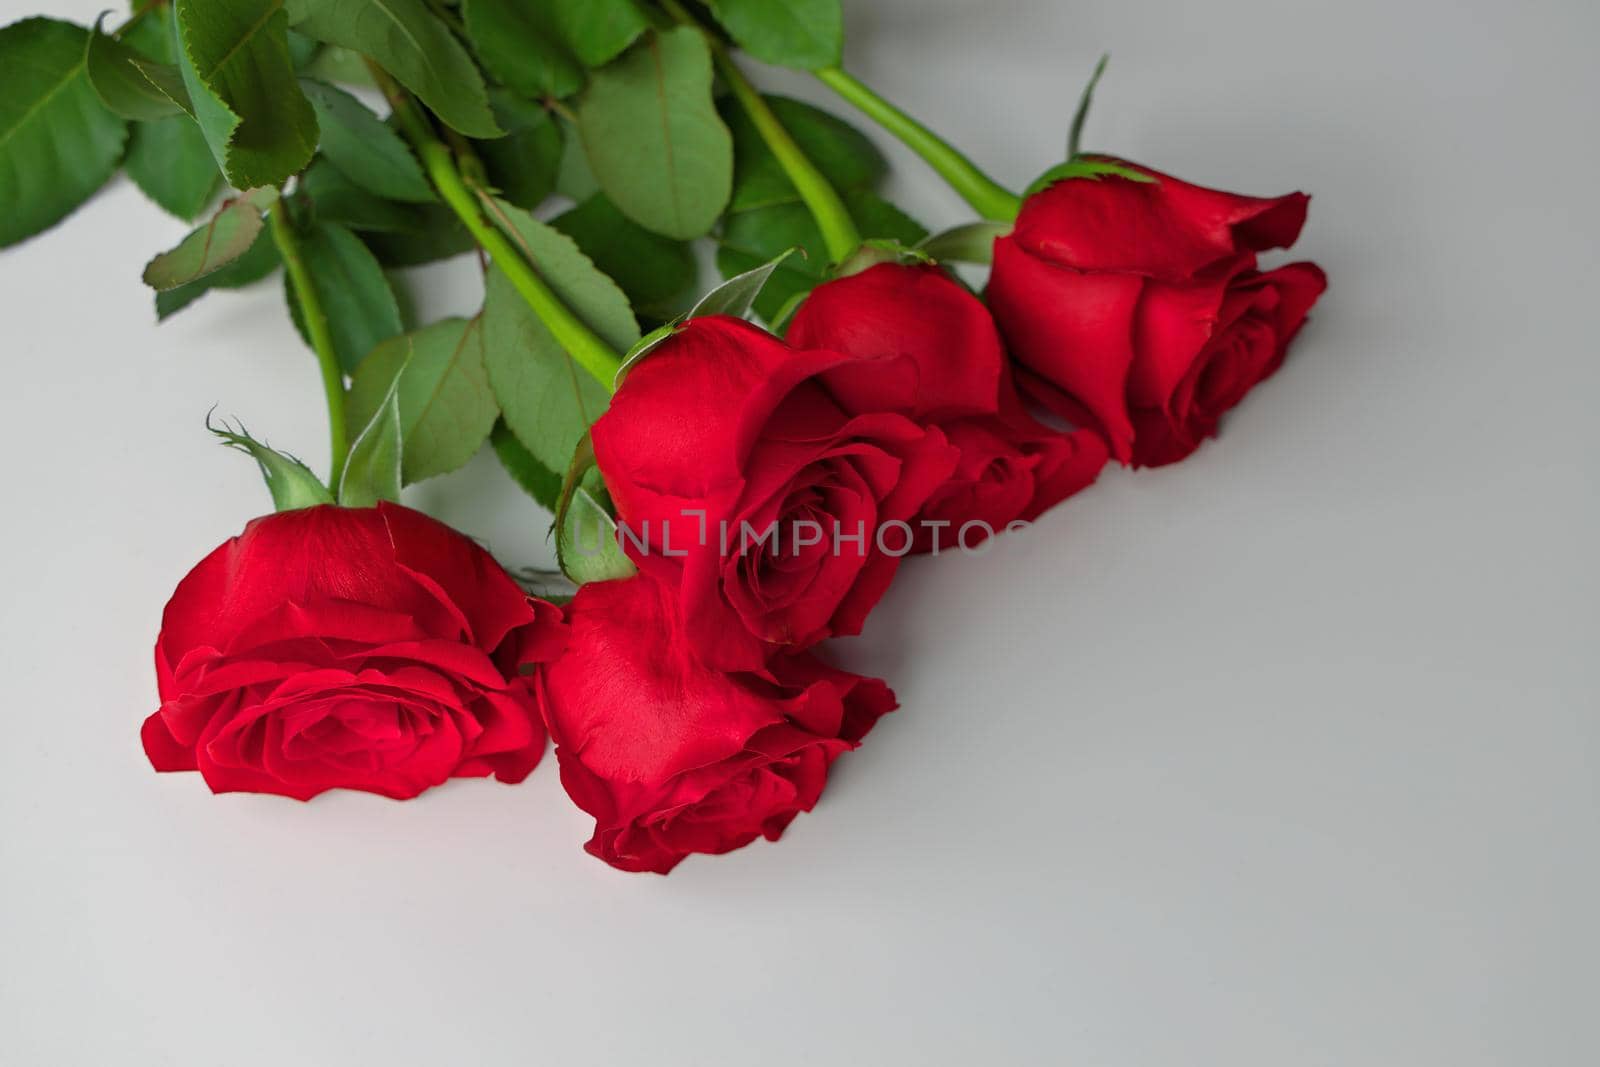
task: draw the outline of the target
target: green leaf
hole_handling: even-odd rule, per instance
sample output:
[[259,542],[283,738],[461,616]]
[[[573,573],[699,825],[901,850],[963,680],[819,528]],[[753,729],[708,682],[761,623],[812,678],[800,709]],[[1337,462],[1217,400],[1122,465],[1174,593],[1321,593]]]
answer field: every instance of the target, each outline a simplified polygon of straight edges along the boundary
[[89,34],[85,60],[89,79],[96,93],[108,109],[128,120],[151,121],[182,113],[187,109],[179,102],[188,100],[177,67],[150,62],[128,45],[100,31],[105,17],[103,13]]
[[620,286],[637,311],[655,318],[667,318],[680,309],[679,303],[695,286],[699,268],[689,244],[652,233],[625,217],[603,194],[598,194],[552,221],[552,226],[573,239],[585,254]]
[[1014,224],[1009,222],[976,222],[955,227],[924,239],[916,248],[936,261],[949,261],[988,264],[992,262],[994,242],[1012,231]]
[[327,159],[319,155],[297,181],[295,194],[297,201],[310,204],[316,219],[340,224],[359,232],[403,233],[420,229],[424,226],[423,213],[417,205],[399,203],[384,199],[357,185]]
[[539,504],[553,514],[558,504],[562,485],[562,476],[540,463],[519,441],[502,419],[494,426],[490,439],[492,447],[505,470],[522,489]]
[[533,98],[570,96],[584,86],[585,70],[567,43],[552,3],[530,3],[525,0],[467,0],[463,7],[464,24],[483,65],[495,78],[521,96]]
[[791,247],[766,263],[729,279],[702,298],[690,313],[689,318],[724,315],[739,318],[746,317],[774,274],[799,249]]
[[541,107],[497,90],[490,94],[497,119],[508,132],[503,138],[476,142],[475,148],[491,185],[505,201],[531,210],[541,205],[554,190],[565,147],[560,124]]
[[215,198],[222,184],[222,177],[199,126],[188,115],[180,114],[155,121],[134,124],[124,165],[126,173],[145,195],[169,213],[191,222],[206,210]]
[[206,427],[229,447],[245,453],[255,459],[266,482],[277,513],[335,503],[332,494],[304,463],[292,456],[275,450],[251,437],[241,424],[231,429],[225,422],[215,426],[208,415]]
[[591,68],[603,66],[617,57],[636,41],[650,26],[649,18],[635,0],[549,0],[564,39],[581,63]]
[[264,227],[263,213],[277,204],[278,190],[269,187],[252,190],[226,202],[207,224],[190,233],[177,247],[152,259],[144,270],[143,281],[157,290],[167,290],[196,281],[239,259],[259,237]]
[[[804,203],[788,203],[735,214],[725,219],[716,262],[725,279],[761,266],[791,248],[800,248],[805,255],[790,257],[778,267],[756,301],[755,308],[768,324],[776,324],[784,307],[828,278],[827,257],[822,236]],[[912,248],[928,235],[924,228],[875,193],[861,190],[844,193],[844,200],[864,239],[888,239]]]
[[575,450],[568,467],[555,513],[556,546],[561,570],[577,585],[628,577],[636,573],[636,567],[626,556],[617,538],[617,525],[603,477],[596,463],[590,437],[586,433]]
[[761,61],[776,65],[812,70],[838,65],[842,59],[843,21],[840,0],[708,0],[718,20],[742,49]]
[[88,31],[76,25],[45,18],[31,18],[0,29],[0,247],[11,246],[56,224],[93,195],[113,174],[122,155],[127,125],[103,106],[89,82],[85,64]]
[[[837,190],[875,189],[888,172],[888,163],[871,139],[844,120],[803,102],[776,96],[766,96],[767,103],[801,149]],[[728,210],[742,211],[775,204],[800,202],[800,195],[744,111],[731,105],[725,113],[735,146],[734,192]]]
[[320,156],[300,178],[296,191],[297,200],[311,205],[315,218],[361,232],[363,240],[384,267],[413,266],[455,256],[476,247],[471,235],[454,213],[439,203],[421,204],[387,201],[356,185]]
[[483,64],[500,81],[522,96],[534,99],[568,97],[584,87],[587,68],[605,65],[625,50],[649,27],[648,18],[634,0],[513,0],[466,0],[462,8],[466,30]]
[[561,121],[560,126],[563,132],[564,148],[556,178],[556,193],[580,203],[588,199],[600,191],[600,186],[593,173],[580,137],[575,126]]
[[182,112],[193,118],[197,116],[183,74],[176,65],[165,65],[138,58],[131,61],[140,74],[158,93]]
[[355,508],[374,507],[381,501],[399,502],[402,486],[402,434],[398,392],[399,382],[397,378],[392,382],[373,415],[351,444],[338,491],[338,502],[341,506]]
[[411,484],[459,469],[473,457],[488,437],[500,413],[485,372],[482,321],[454,318],[438,321],[417,332],[390,339],[377,346],[357,368],[347,400],[347,413],[350,425],[363,425],[370,421],[397,378],[405,484]]
[[297,41],[310,43],[312,50],[311,58],[302,64],[297,64],[297,69],[302,76],[329,84],[352,86],[375,89],[376,85],[365,59],[359,52],[338,45],[322,44],[291,30],[290,36],[291,47],[295,48]]
[[[574,363],[499,269],[491,269],[486,280],[484,327],[488,375],[506,422],[536,460],[551,470],[563,470],[589,425],[604,411],[609,399],[608,391]],[[557,296],[617,351],[627,351],[639,337],[639,330],[624,292],[585,256],[571,239],[510,205],[496,205],[506,229]]]
[[405,142],[395,130],[348,93],[330,86],[308,81],[301,84],[315,108],[321,132],[321,152],[330,162],[355,183],[388,200],[421,203],[433,202],[437,199],[420,165]]
[[264,279],[279,267],[281,261],[270,233],[264,230],[246,252],[232,263],[200,279],[172,289],[157,292],[155,301],[158,319],[163,320],[183,309],[214,289],[239,289]]
[[[349,229],[319,220],[300,236],[301,253],[328,320],[340,366],[351,374],[378,344],[403,332],[398,302],[376,257]],[[290,289],[290,305],[297,326],[305,336],[302,315]]]
[[864,240],[880,239],[897,242],[909,248],[918,246],[930,233],[927,229],[888,200],[872,192],[862,190],[844,191],[843,199]]
[[178,50],[171,3],[162,3],[152,8],[117,39],[136,53],[132,61],[143,78],[192,119],[196,116],[194,106],[177,62]]
[[711,56],[704,35],[692,27],[681,27],[652,35],[609,66],[595,72],[578,106],[578,126],[591,167],[603,191],[622,212],[649,230],[674,238],[690,239],[707,234],[730,200],[733,160],[731,135],[713,104]]
[[368,56],[422,100],[443,121],[465,135],[491,138],[501,133],[490,110],[486,88],[476,65],[448,27],[429,10],[424,0],[287,0],[286,5],[296,30],[317,40],[346,47]]
[[417,223],[413,228],[395,232],[369,232],[365,234],[366,244],[385,268],[413,267],[445,260],[471,252],[477,247],[471,234],[454,214],[441,206],[418,206]]
[[1103,75],[1110,58],[1108,53],[1102,55],[1082,93],[1071,124],[1068,142],[1068,159],[1079,157],[1081,136],[1093,99],[1094,92]]
[[[297,72],[305,77],[308,68],[312,66],[321,52],[327,47],[312,39],[291,29],[286,37],[292,63]],[[314,80],[333,81],[312,75]],[[363,63],[362,69],[366,70]]]
[[300,90],[287,44],[287,20],[280,0],[174,0],[180,54],[178,61],[197,118],[219,166],[235,189],[280,185],[309,162],[318,142],[318,127],[312,107]]
[[1154,177],[1117,161],[1090,156],[1081,156],[1050,168],[1025,190],[1023,198],[1029,199],[1058,182],[1075,179],[1100,180],[1106,177],[1116,177],[1141,183],[1153,183],[1157,181]]
[[[159,3],[150,7],[143,16],[120,33],[119,40],[132,48],[145,59],[176,69],[177,52],[171,5],[167,3]],[[141,5],[136,2],[131,5],[136,11]]]

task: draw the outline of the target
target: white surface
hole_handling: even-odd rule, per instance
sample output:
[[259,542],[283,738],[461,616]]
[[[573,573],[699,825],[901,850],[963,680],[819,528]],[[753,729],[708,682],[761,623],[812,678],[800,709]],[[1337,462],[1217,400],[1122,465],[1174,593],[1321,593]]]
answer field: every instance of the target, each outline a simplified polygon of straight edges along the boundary
[[[7,670],[0,776],[0,1061],[8,1064],[1063,1064],[1132,1067],[1589,1065],[1597,1062],[1597,656],[1596,326],[1597,8],[1586,0],[1523,3],[1234,0],[1158,3],[851,0],[851,65],[1019,186],[1057,157],[1072,100],[1100,49],[1115,53],[1088,141],[1202,182],[1267,195],[1304,187],[1316,195],[1302,251],[1328,268],[1333,286],[1290,364],[1194,460],[1155,474],[1122,473],[985,558],[913,564],[845,659],[894,683],[904,704],[840,770],[821,807],[779,843],[686,863],[669,879],[617,874],[580,852],[589,822],[563,798],[552,760],[523,787],[456,782],[410,804],[339,794],[305,806],[269,797],[210,797],[197,777],[151,773],[136,734],[155,697],[149,652],[165,597],[190,565],[267,503],[247,461],[209,442],[200,421],[214,403],[280,445],[323,460],[317,376],[271,289],[214,297],[157,330],[138,269],[183,230],[120,183],[62,228],[0,259],[6,387],[0,441],[7,464],[0,635]],[[413,498],[520,563],[542,557],[544,521],[485,462]],[[934,179],[898,151],[897,195],[930,222],[965,217]],[[418,276],[423,310],[465,308],[471,271],[453,267]],[[103,4],[76,0],[56,10],[89,20]],[[0,0],[4,22],[35,4]]]

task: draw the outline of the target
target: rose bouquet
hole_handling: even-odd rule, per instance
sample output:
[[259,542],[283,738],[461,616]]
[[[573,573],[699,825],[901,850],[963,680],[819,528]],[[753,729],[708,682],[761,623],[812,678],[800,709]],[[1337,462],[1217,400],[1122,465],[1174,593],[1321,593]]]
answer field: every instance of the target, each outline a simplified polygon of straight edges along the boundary
[[[822,645],[860,632],[908,555],[968,550],[1021,527],[1094,483],[1107,463],[1153,467],[1188,457],[1282,360],[1326,282],[1312,263],[1262,266],[1260,255],[1295,243],[1308,198],[1234,196],[1078,147],[1099,67],[1070,119],[1069,152],[1019,197],[843,69],[840,0],[146,0],[115,27],[34,17],[0,31],[0,245],[15,245],[65,218],[118,172],[195,229],[144,270],[163,320],[203,297],[282,275],[287,308],[320,369],[332,444],[326,478],[235,425],[207,420],[213,435],[256,460],[275,506],[191,570],[167,604],[155,655],[160,707],[143,722],[143,748],[157,771],[196,771],[211,790],[273,793],[305,800],[337,787],[408,799],[454,776],[525,780],[552,741],[563,787],[596,824],[587,850],[621,870],[667,872],[685,857],[776,838],[824,793],[830,767],[897,704],[886,684],[831,667]],[[565,596],[543,579],[540,599],[472,539],[399,503],[405,485],[450,474],[488,445],[518,487],[547,508]],[[886,164],[872,141],[837,115],[754,88],[736,51],[811,73],[926,160],[979,216],[932,234],[880,194]],[[470,319],[410,322],[393,270],[457,256],[483,274],[483,307]],[[723,282],[701,296],[696,244],[709,241]]]

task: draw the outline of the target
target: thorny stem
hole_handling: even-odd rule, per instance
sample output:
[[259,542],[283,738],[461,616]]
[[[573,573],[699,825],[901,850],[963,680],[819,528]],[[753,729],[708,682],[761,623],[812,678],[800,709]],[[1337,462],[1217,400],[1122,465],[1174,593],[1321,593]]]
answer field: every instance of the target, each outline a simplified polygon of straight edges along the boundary
[[391,104],[398,126],[412,145],[435,189],[558,342],[576,363],[611,392],[623,357],[570,309],[536,271],[529,258],[505,232],[488,219],[484,209],[493,207],[493,200],[483,188],[466,178],[454,153],[441,140],[408,95],[381,68],[369,63],[373,76]]
[[[765,143],[797,190],[821,230],[831,263],[838,264],[852,256],[862,245],[860,233],[839,193],[803,151],[772,110],[767,101],[749,81],[719,41],[707,34],[718,69]],[[676,0],[663,0],[663,8],[682,24],[704,30],[690,13]]]
[[280,201],[270,212],[271,231],[299,306],[306,331],[320,368],[328,409],[332,458],[329,485],[337,493],[348,449],[348,434],[346,422],[344,380],[328,318],[305,262],[286,202]]
[[904,143],[933,167],[957,193],[985,219],[1004,222],[1015,221],[1021,209],[1021,199],[988,176],[969,159],[925,126],[876,93],[858,79],[838,68],[826,68],[814,72],[817,78]]

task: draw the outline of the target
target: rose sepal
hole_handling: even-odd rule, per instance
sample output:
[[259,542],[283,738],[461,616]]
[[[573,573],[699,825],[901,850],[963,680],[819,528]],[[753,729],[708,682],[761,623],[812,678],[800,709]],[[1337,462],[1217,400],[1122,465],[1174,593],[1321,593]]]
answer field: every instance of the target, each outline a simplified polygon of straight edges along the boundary
[[1025,192],[1024,201],[1060,182],[1077,179],[1100,180],[1106,177],[1117,177],[1140,183],[1155,183],[1159,180],[1154,176],[1122,162],[1105,157],[1086,155],[1079,155],[1049,169],[1032,183]]
[[337,499],[340,506],[358,508],[375,506],[381,501],[399,503],[403,478],[402,472],[403,446],[398,391],[401,374],[397,373],[377,411],[351,444],[339,483]]
[[273,500],[275,512],[285,512],[334,503],[334,496],[323,482],[298,458],[274,449],[250,436],[241,423],[231,428],[224,422],[214,423],[208,413],[205,427],[226,445],[255,459]]
[[1014,222],[981,221],[962,225],[931,235],[917,245],[916,249],[935,262],[961,262],[985,265],[992,264],[994,242],[1010,234],[1014,228]]
[[[673,319],[642,337],[625,354],[613,382],[613,392],[620,388],[627,373],[654,350],[684,328],[689,320],[704,317],[724,316],[748,320],[755,303],[777,269],[794,254],[805,255],[803,248],[791,247],[766,263],[728,279],[704,295],[689,312]],[[790,307],[774,326],[778,326],[794,308]]]
[[727,280],[706,294],[687,315],[686,319],[719,316],[747,319],[756,301],[778,268],[791,257],[797,254],[805,256],[803,248],[793,247],[784,251],[766,263]]
[[587,583],[630,577],[638,570],[624,552],[618,540],[618,526],[608,489],[597,463],[590,434],[585,434],[575,452],[565,476],[555,515],[554,531],[558,562],[562,572],[579,588]]
[[850,277],[885,263],[894,263],[902,265],[935,264],[934,257],[919,247],[909,247],[892,238],[875,238],[864,241],[854,253],[839,263],[831,272],[830,280]]

